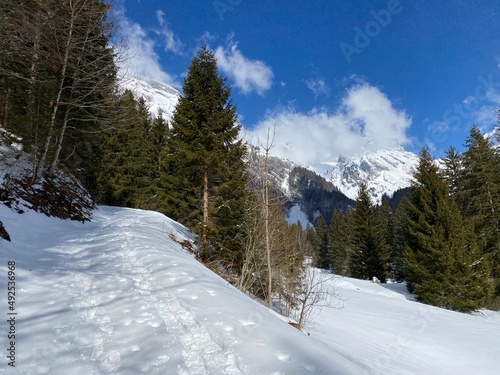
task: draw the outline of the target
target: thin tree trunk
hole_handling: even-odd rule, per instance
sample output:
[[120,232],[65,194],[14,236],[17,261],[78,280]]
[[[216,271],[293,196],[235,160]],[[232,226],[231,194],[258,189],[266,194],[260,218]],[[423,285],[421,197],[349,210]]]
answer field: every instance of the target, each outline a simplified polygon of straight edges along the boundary
[[203,251],[206,257],[208,254],[208,249],[207,230],[209,218],[208,211],[208,199],[209,201],[208,184],[209,181],[208,176],[208,167],[205,167],[203,179],[203,224],[202,235]]
[[265,227],[265,238],[267,258],[268,274],[268,305],[272,310],[272,276],[271,253],[270,243],[269,222],[269,194],[268,171],[268,159],[270,147],[269,144],[269,128],[268,133],[267,140],[265,160],[264,171],[264,205]]
[[35,152],[34,171],[36,168],[37,164],[36,160],[38,145],[39,126],[38,121],[35,120],[35,115],[37,112],[36,108],[37,104],[36,92],[33,86],[36,84],[36,75],[39,58],[40,46],[41,32],[38,27],[35,33],[35,39],[33,47],[33,58],[32,63],[30,69],[30,82],[31,88],[28,93],[29,97],[29,109],[28,107],[29,119],[30,130],[34,137],[33,143],[35,146]]
[[62,128],[58,138],[57,143],[55,154],[52,162],[49,168],[48,173],[51,174],[54,172],[57,165],[59,161],[59,156],[61,151],[66,128],[69,120],[69,109],[67,109],[64,115],[64,118]]
[[66,43],[60,77],[59,87],[52,105],[49,127],[49,131],[42,151],[42,155],[36,166],[33,182],[39,181],[43,174],[43,168],[47,158],[54,131],[55,123],[58,110],[63,90],[66,77],[66,71],[68,66],[70,49],[71,47],[75,18],[74,11],[72,8],[72,11],[68,33],[68,37]]
[[8,87],[5,93],[5,99],[3,104],[2,105],[1,112],[0,123],[3,127],[7,128],[8,119],[9,107],[9,105],[10,87]]

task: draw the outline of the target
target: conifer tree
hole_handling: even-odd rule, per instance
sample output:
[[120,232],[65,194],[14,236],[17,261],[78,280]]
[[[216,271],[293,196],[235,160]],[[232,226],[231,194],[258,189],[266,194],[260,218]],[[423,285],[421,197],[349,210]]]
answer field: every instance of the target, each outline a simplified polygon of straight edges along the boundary
[[391,246],[391,255],[390,259],[391,277],[398,282],[404,281],[406,277],[406,272],[404,263],[405,241],[408,230],[408,220],[407,215],[409,202],[406,196],[400,200],[393,217],[393,240]]
[[167,200],[167,186],[166,145],[168,137],[169,125],[160,110],[157,115],[150,125],[143,148],[147,162],[145,168],[147,178],[146,179],[147,183],[142,188],[141,194],[143,198],[143,203],[140,208],[158,211],[164,213],[168,213]]
[[350,262],[350,270],[353,277],[364,279],[369,279],[376,276],[381,282],[385,282],[388,276],[388,262],[390,253],[383,234],[383,226],[376,213],[376,208],[369,197],[366,185],[361,183],[356,202],[356,208],[353,214],[353,234],[352,241],[353,251]]
[[457,151],[455,147],[451,146],[445,153],[445,157],[443,159],[444,167],[443,174],[447,183],[449,188],[450,194],[454,196],[460,189],[459,182],[460,184],[461,175],[463,171],[462,159],[462,155]]
[[463,170],[459,180],[459,186],[456,196],[463,215],[473,221],[475,232],[479,241],[480,250],[491,255],[493,276],[497,282],[496,294],[500,297],[500,156],[493,149],[488,140],[484,138],[479,129],[473,126],[466,141],[467,150],[463,153]]
[[420,301],[442,307],[462,311],[468,311],[485,305],[489,298],[491,287],[488,278],[490,266],[487,257],[482,256],[478,250],[475,241],[461,215],[457,205],[449,193],[447,184],[427,149],[423,149],[415,175],[416,183],[411,192],[408,214],[408,232],[406,240],[405,264],[408,275],[408,286],[410,291],[414,291]]
[[330,269],[330,260],[328,254],[328,231],[327,226],[325,220],[321,214],[320,214],[315,223],[316,236],[316,240],[314,244],[317,255],[318,256],[317,267],[324,269]]
[[395,216],[391,207],[388,195],[384,195],[382,198],[381,205],[376,207],[376,214],[378,218],[379,223],[381,227],[381,233],[389,255],[387,268],[388,270],[388,277],[392,277],[394,270],[396,266],[393,262],[394,249],[396,245],[395,242]]
[[103,147],[104,151],[101,172],[99,178],[100,192],[100,203],[129,207],[141,208],[143,188],[151,182],[147,179],[150,161],[148,161],[145,147],[151,119],[144,100],[136,101],[131,91],[127,90],[121,97],[118,103],[118,108],[115,119],[115,127],[106,135]]
[[376,213],[380,222],[382,235],[385,240],[385,243],[390,247],[393,245],[394,239],[393,240],[394,234],[394,220],[393,216],[394,216],[389,200],[388,196],[384,195],[382,198],[381,205],[376,207]]
[[212,256],[214,251],[238,268],[241,264],[241,256],[239,243],[242,234],[240,229],[244,214],[244,202],[246,198],[246,179],[245,146],[238,138],[241,125],[237,125],[236,109],[230,99],[231,89],[218,73],[216,60],[212,52],[204,45],[192,60],[183,87],[184,96],[180,98],[174,113],[170,135],[167,142],[170,201],[172,216],[189,226],[200,235],[205,259]]
[[351,229],[350,224],[352,213],[341,214],[338,210],[334,210],[328,231],[328,254],[330,261],[332,272],[339,275],[346,276],[350,276],[349,266],[349,262],[351,251]]

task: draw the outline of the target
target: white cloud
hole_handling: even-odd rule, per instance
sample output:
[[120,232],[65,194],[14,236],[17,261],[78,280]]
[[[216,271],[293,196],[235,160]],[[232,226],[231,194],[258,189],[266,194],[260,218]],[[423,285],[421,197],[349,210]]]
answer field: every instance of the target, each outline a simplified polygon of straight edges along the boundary
[[315,98],[316,100],[319,96],[324,95],[328,97],[330,94],[330,89],[324,80],[325,79],[319,78],[312,78],[310,79],[305,81],[308,89],[314,92]]
[[157,20],[161,28],[155,32],[164,37],[164,42],[165,50],[178,54],[182,53],[183,44],[181,42],[174,34],[167,24],[165,20],[165,14],[161,9],[156,11]]
[[475,125],[488,128],[497,123],[497,111],[500,105],[500,92],[493,87],[488,87],[485,92],[484,97],[479,98],[476,96],[469,96],[464,99],[462,103],[463,105],[463,112],[459,112],[459,114],[465,114],[466,120],[468,116]]
[[272,151],[275,155],[293,160],[304,165],[315,167],[323,166],[336,162],[340,155],[351,156],[361,155],[366,150],[372,151],[410,143],[406,133],[411,124],[411,120],[404,111],[395,109],[389,99],[378,88],[365,84],[352,87],[347,92],[335,114],[322,109],[314,109],[307,113],[296,112],[293,107],[281,108],[268,112],[265,119],[258,124],[251,130],[246,130],[246,139],[255,144],[261,145],[266,139],[267,129],[276,126],[275,145]]
[[163,27],[160,33],[164,36],[165,48],[166,51],[170,51],[177,54],[180,54],[182,50],[181,50],[183,45],[182,44],[179,39],[175,37],[173,32],[169,29],[167,27]]
[[492,125],[496,125],[497,121],[497,115],[498,105],[485,105],[474,111],[471,116],[472,118],[472,122],[476,125],[480,127],[490,128]]
[[170,85],[180,90],[181,86],[178,80],[164,70],[160,63],[160,59],[155,50],[155,41],[149,37],[147,33],[139,24],[130,22],[127,18],[123,16],[120,31],[126,40],[126,49],[123,57],[118,64],[121,70],[121,74],[126,76],[130,75],[139,77],[143,79],[150,79],[157,80]]
[[165,13],[161,10],[157,10],[156,14],[158,22],[161,25],[159,26],[163,26],[163,25],[165,21],[165,17],[164,19]]
[[208,45],[211,42],[215,41],[217,38],[216,36],[212,34],[208,31],[205,31],[197,40],[204,43]]
[[238,44],[230,41],[227,49],[220,46],[215,49],[215,56],[218,61],[219,68],[234,81],[235,86],[239,88],[244,94],[248,94],[253,91],[261,95],[271,87],[273,78],[273,73],[271,68],[262,61],[258,60],[251,60],[244,56],[238,48]]

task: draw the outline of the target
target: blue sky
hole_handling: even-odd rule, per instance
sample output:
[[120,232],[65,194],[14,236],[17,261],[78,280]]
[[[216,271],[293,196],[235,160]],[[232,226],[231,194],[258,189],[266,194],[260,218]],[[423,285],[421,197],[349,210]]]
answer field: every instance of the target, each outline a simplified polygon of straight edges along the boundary
[[128,43],[128,71],[143,77],[157,79],[181,89],[185,73],[196,50],[205,42],[216,53],[220,70],[233,88],[233,99],[249,139],[262,144],[268,127],[276,125],[275,152],[303,164],[333,162],[340,154],[349,156],[398,144],[417,153],[422,146],[429,146],[438,157],[450,144],[460,149],[473,122],[488,132],[496,125],[496,110],[500,108],[500,0],[446,1],[408,0],[363,1],[317,0],[214,0],[121,0],[120,6],[123,16],[120,27]]

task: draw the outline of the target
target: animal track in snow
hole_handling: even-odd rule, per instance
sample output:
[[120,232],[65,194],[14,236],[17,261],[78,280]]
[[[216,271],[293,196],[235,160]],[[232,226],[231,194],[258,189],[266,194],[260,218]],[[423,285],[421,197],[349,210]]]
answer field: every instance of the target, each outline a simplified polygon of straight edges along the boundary
[[280,352],[276,353],[276,356],[280,361],[285,362],[289,362],[291,361],[291,357],[290,354],[286,353],[285,353]]

